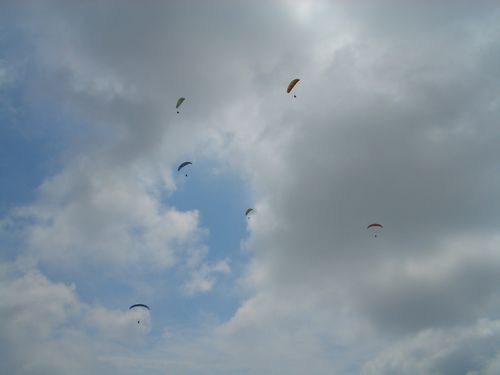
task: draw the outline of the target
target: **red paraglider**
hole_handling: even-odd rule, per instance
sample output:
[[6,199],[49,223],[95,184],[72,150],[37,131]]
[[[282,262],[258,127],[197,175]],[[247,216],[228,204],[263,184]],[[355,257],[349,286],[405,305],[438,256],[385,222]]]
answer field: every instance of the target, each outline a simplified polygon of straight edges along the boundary
[[[383,228],[383,226],[381,224],[377,223],[373,223],[369,225],[368,224],[367,229],[374,228]],[[374,236],[376,239],[377,235],[377,234],[375,234]]]

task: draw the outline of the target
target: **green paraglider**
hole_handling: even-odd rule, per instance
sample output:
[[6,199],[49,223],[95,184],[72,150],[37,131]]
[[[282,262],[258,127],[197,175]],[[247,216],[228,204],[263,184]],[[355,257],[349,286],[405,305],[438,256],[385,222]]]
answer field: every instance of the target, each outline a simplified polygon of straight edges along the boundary
[[252,208],[248,208],[245,212],[245,216],[248,217],[250,213],[254,211],[254,209]]
[[[185,100],[185,98],[184,97],[180,97],[177,101],[176,105],[176,109],[178,109]],[[176,112],[179,113],[179,111]]]

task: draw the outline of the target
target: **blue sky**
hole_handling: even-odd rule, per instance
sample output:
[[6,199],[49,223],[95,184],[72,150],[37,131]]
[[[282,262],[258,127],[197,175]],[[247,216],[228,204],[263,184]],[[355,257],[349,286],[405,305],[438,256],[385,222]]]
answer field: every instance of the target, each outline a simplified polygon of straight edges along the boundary
[[[47,0],[28,3],[11,2],[0,5],[0,201],[0,373],[17,374],[289,374],[379,375],[396,374],[496,374],[500,372],[500,293],[499,213],[498,190],[500,91],[495,80],[500,66],[500,6],[495,2],[361,2],[278,0],[264,4],[238,1],[140,3],[110,0],[98,4]],[[375,221],[384,224],[376,239],[365,227]],[[134,303],[148,303],[150,312],[127,309]],[[285,93],[290,80],[300,78],[293,95]],[[186,98],[178,115],[174,106],[180,95]],[[194,163],[178,173],[177,166],[187,160]],[[248,206],[256,209],[250,219],[243,215]]]

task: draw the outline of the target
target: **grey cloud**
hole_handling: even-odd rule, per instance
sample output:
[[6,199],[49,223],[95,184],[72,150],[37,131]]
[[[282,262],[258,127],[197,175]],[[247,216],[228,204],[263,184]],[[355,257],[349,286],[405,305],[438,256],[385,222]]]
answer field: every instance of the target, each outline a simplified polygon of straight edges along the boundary
[[[347,289],[370,270],[387,262],[397,265],[413,259],[435,255],[440,241],[466,233],[490,236],[498,219],[497,193],[500,182],[493,170],[500,156],[496,145],[499,134],[494,122],[499,110],[490,108],[499,95],[482,69],[487,64],[481,54],[462,59],[463,45],[458,52],[454,49],[453,34],[432,29],[438,38],[449,40],[440,53],[456,63],[449,67],[436,62],[421,41],[418,46],[425,54],[411,61],[413,65],[397,65],[397,56],[412,56],[412,34],[402,33],[408,44],[402,45],[389,39],[376,46],[387,52],[380,59],[365,65],[364,58],[369,60],[371,49],[366,52],[354,43],[353,64],[367,81],[351,82],[352,75],[334,82],[327,76],[323,77],[324,83],[316,88],[315,95],[308,103],[315,110],[305,112],[305,103],[295,113],[295,133],[281,156],[284,168],[275,180],[267,180],[266,201],[285,224],[282,230],[262,238],[256,233],[255,248],[273,255],[261,255],[263,262],[273,261],[272,279],[283,285],[310,282],[311,286],[324,276],[345,284]],[[378,241],[370,241],[364,227],[374,221],[383,222],[386,227]],[[394,71],[380,77],[376,73],[386,65],[394,67]],[[480,45],[482,53],[494,49],[494,45]],[[378,90],[386,86],[393,88],[388,93]],[[420,64],[421,70],[418,75],[411,71]],[[473,51],[478,46],[467,38]]]
[[[494,286],[497,282],[498,258],[488,254],[489,241],[496,243],[499,209],[496,198],[500,186],[496,171],[498,162],[498,86],[489,77],[498,75],[498,30],[487,6],[469,14],[463,11],[464,20],[450,21],[453,26],[430,23],[428,28],[418,28],[419,12],[410,7],[403,9],[410,24],[398,23],[397,30],[372,29],[386,20],[392,8],[385,3],[377,15],[366,14],[367,22],[354,29],[353,42],[331,54],[333,61],[321,72],[322,76],[290,110],[290,136],[275,154],[279,162],[267,163],[255,157],[253,167],[267,178],[253,180],[270,217],[260,216],[262,224],[255,228],[249,246],[256,251],[256,260],[249,272],[257,289],[272,289],[279,303],[281,296],[303,300],[304,294],[318,297],[317,306],[334,312],[345,308],[352,310],[352,319],[366,319],[378,332],[378,338],[416,334],[424,328],[474,324],[478,318],[494,314],[497,298]],[[429,281],[428,274],[413,275],[407,271],[413,267],[427,267],[434,276],[441,271],[431,263],[445,252],[450,252],[449,263],[460,263],[451,271]],[[365,226],[375,220],[386,225],[378,239],[373,239]],[[454,255],[452,239],[465,238],[467,256]],[[457,361],[443,367],[442,373],[452,373],[462,362]],[[494,5],[491,14],[499,11]]]
[[481,260],[467,259],[452,271],[436,269],[437,277],[413,277],[409,275],[402,275],[395,271],[396,275],[383,281],[371,280],[371,284],[364,286],[360,295],[359,308],[367,314],[383,330],[388,332],[413,333],[429,327],[441,327],[454,326],[474,321],[488,313],[489,304],[496,295],[496,286],[498,282],[498,260],[486,259]]
[[362,373],[367,375],[384,374],[453,374],[457,373],[470,374],[491,374],[498,362],[497,355],[499,345],[498,338],[498,321],[493,320],[483,320],[467,328],[461,328],[449,330],[430,330],[424,331],[414,337],[399,342],[381,353],[374,359],[365,365]]

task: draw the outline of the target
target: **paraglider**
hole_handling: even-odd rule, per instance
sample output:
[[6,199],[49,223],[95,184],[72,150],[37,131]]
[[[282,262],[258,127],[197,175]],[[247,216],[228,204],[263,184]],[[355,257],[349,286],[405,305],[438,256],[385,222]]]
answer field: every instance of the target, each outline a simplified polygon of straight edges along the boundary
[[[383,226],[381,224],[377,223],[373,223],[369,225],[368,224],[367,229],[374,228],[383,228]],[[377,234],[375,234],[374,237],[377,237]]]
[[[300,79],[296,78],[298,79],[293,79],[289,84],[287,89],[287,93],[290,93],[295,86],[300,80]],[[294,95],[294,98],[296,98],[296,95]]]
[[[192,164],[192,162],[186,161],[184,162],[179,165],[177,170],[179,171],[186,166]],[[185,174],[186,177],[189,177],[187,176],[189,175]]]
[[[178,109],[185,100],[185,98],[184,97],[180,97],[177,101],[176,105],[176,109]],[[177,111],[177,114],[179,114],[179,111]]]
[[[148,310],[149,312],[150,308],[150,307],[144,304],[135,304],[131,306],[130,305],[129,310],[131,310],[135,308],[144,308]],[[140,320],[139,321],[138,319],[137,324],[140,324]]]
[[248,215],[255,210],[253,208],[249,208],[245,211],[245,215],[248,219],[249,216]]
[[144,304],[135,304],[131,306],[130,305],[129,310],[130,310],[137,307],[142,307],[148,309],[146,310],[150,310],[150,307]]

